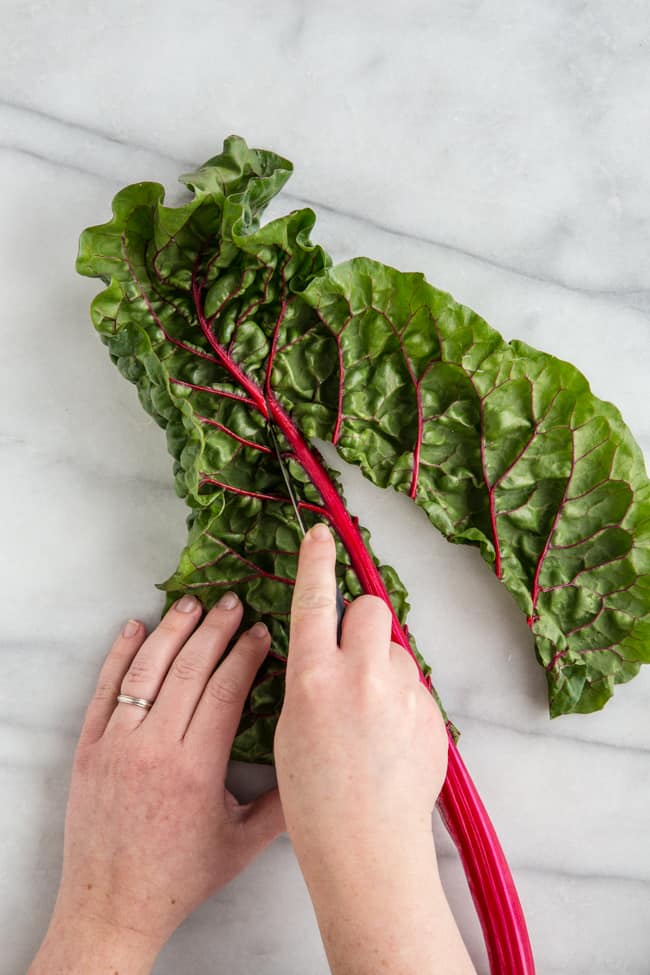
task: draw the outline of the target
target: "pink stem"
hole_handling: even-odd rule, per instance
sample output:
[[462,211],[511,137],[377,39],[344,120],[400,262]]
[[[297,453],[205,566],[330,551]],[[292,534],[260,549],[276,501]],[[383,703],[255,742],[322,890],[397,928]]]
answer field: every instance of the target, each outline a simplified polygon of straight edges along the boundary
[[[451,736],[449,742],[448,773],[438,803],[443,820],[459,852],[484,934],[492,975],[534,975],[535,967],[523,912],[506,859],[493,826]],[[267,385],[266,394],[220,346],[205,318],[201,304],[201,289],[196,278],[197,262],[193,284],[193,294],[197,313],[204,335],[222,364],[243,388],[265,418],[274,421],[288,442],[295,458],[301,465],[320,494],[330,521],[347,551],[353,568],[365,592],[379,596],[387,603],[392,615],[392,637],[417,661],[421,682],[430,690],[432,682],[422,671],[410,645],[405,628],[401,626],[380,573],[364,542],[356,522],[348,512],[325,466]]]
[[[483,930],[493,975],[534,975],[534,963],[525,920],[512,876],[494,828],[454,742],[450,735],[448,773],[438,804],[444,822],[459,851],[475,906]],[[342,501],[325,468],[272,394],[268,400],[272,417],[290,444],[296,458],[321,494],[332,524],[349,554],[352,565],[365,591],[384,598],[393,616],[392,639],[402,645],[417,662],[407,637],[393,608],[382,578],[362,539],[361,534]],[[431,682],[418,665],[421,682],[430,689]]]
[[438,809],[445,825],[459,853],[483,933],[492,975],[535,975],[535,965],[523,911],[511,873],[494,827],[458,750],[450,734],[449,743],[447,776],[438,800]]
[[[365,592],[382,597],[392,611],[392,639],[402,645],[417,662],[409,641],[404,633],[381,576],[364,542],[356,523],[350,515],[320,458],[306,440],[273,394],[268,392],[267,397],[271,417],[290,444],[294,458],[303,468],[320,494],[331,523],[349,554],[352,566]],[[431,685],[430,679],[424,675],[418,665],[422,683],[430,689]]]

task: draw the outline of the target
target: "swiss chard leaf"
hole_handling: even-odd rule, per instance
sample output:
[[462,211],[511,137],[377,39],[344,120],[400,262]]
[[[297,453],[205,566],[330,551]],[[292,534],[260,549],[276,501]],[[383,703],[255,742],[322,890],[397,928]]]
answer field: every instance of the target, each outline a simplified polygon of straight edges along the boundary
[[[572,365],[517,341],[508,343],[475,313],[433,287],[419,274],[407,274],[361,257],[320,273],[301,294],[318,315],[314,324],[277,355],[273,378],[307,435],[332,439],[344,460],[357,464],[373,483],[409,494],[450,542],[476,544],[527,617],[548,682],[551,715],[599,710],[611,696],[614,684],[628,681],[650,657],[650,489],[642,454],[615,406],[594,397],[584,376]],[[318,393],[308,389],[309,370],[302,350],[320,349],[321,362],[331,364],[331,373],[321,372]]]
[[[232,137],[219,155],[182,180],[195,195],[185,206],[167,208],[160,184],[139,182],[115,197],[111,222],[83,232],[77,266],[81,273],[103,278],[108,287],[92,302],[92,319],[122,373],[137,386],[142,405],[164,427],[175,464],[176,489],[191,507],[191,537],[176,574],[165,585],[172,598],[192,586],[208,607],[224,585],[242,583],[252,611],[271,617],[275,647],[285,653],[288,601],[297,545],[292,516],[264,428],[278,403],[301,436],[331,439],[344,459],[357,464],[374,483],[408,493],[449,541],[476,545],[529,619],[538,659],[546,670],[552,715],[602,708],[616,684],[629,680],[650,657],[650,489],[640,451],[615,407],[594,397],[584,377],[573,366],[519,342],[507,342],[480,317],[423,279],[362,258],[332,268],[329,257],[309,239],[314,213],[303,209],[260,227],[261,212],[290,176],[291,163]],[[296,461],[293,474],[302,480],[306,519],[329,515],[310,473]],[[243,731],[242,756],[268,756],[270,736],[261,718]],[[365,586],[346,562],[346,546],[340,545],[340,569],[349,598]],[[396,616],[403,623],[404,593],[392,572],[390,585],[402,604]],[[297,457],[289,428],[281,425],[290,456]],[[271,688],[281,695],[280,682],[263,686],[264,708]],[[257,746],[250,744],[255,723],[262,729]]]
[[[295,577],[299,539],[295,518],[267,433],[270,355],[279,319],[303,332],[314,317],[308,305],[291,294],[327,266],[330,258],[308,240],[314,217],[309,211],[296,212],[255,232],[260,211],[287,178],[290,164],[274,155],[247,149],[241,139],[228,139],[224,153],[184,180],[195,189],[196,199],[182,208],[165,208],[160,184],[142,183],[123,189],[113,200],[113,220],[83,233],[77,265],[80,273],[102,277],[109,286],[92,301],[91,318],[122,374],[136,385],[142,405],[164,429],[174,465],[176,491],[191,507],[188,542],[175,573],[160,587],[168,592],[166,608],[183,592],[195,592],[208,610],[226,587],[239,592],[246,607],[244,624],[263,616],[271,631],[274,645],[250,695],[233,749],[233,758],[271,762],[273,735],[283,696],[291,589]],[[301,466],[289,459],[290,470],[301,489],[302,516],[306,526],[329,515],[320,495]],[[391,566],[377,566],[397,622],[403,628],[408,608],[405,589]],[[364,591],[343,544],[337,542],[339,587],[348,601]],[[335,473],[319,461],[342,504],[343,494]],[[370,553],[369,533],[356,525],[362,545]],[[431,671],[409,638],[423,675]]]

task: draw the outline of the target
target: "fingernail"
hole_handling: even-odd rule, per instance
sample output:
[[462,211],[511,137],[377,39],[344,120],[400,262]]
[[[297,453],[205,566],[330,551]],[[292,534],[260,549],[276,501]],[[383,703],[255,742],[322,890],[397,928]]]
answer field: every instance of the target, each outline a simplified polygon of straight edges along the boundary
[[309,534],[308,532],[310,538],[316,541],[324,541],[329,538],[331,538],[331,533],[327,525],[323,523],[318,523],[310,529]]
[[262,638],[268,635],[269,633],[268,627],[264,623],[260,621],[255,623],[250,630],[250,634],[256,638]]
[[140,622],[133,619],[129,619],[125,624],[122,631],[122,636],[128,638],[134,636],[138,631],[140,627]]
[[182,613],[191,613],[197,608],[198,602],[195,597],[188,595],[184,595],[176,604],[176,610]]
[[227,592],[218,600],[218,606],[225,609],[234,609],[238,605],[239,601],[238,596],[233,592]]

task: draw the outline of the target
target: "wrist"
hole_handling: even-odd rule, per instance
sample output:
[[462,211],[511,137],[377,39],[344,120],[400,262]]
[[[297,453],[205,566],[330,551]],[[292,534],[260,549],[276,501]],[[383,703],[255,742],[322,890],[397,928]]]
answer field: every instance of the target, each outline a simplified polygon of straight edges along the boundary
[[380,970],[398,971],[404,975],[419,975],[424,971],[438,971],[441,957],[447,960],[445,970],[460,975],[476,975],[451,913],[441,884],[432,834],[425,836],[405,831],[399,843],[392,836],[383,843],[371,842],[349,847],[332,857],[324,856],[319,863],[314,857],[298,858],[312,899],[332,975],[373,975]]
[[430,816],[415,822],[405,822],[397,828],[393,822],[384,825],[367,817],[352,815],[344,821],[325,826],[311,822],[297,826],[289,821],[287,825],[288,833],[303,872],[321,875],[345,873],[349,869],[362,869],[376,874],[411,865],[415,868],[437,874],[437,861]]
[[87,915],[81,912],[67,913],[61,910],[55,910],[43,943],[27,975],[86,975],[90,970],[96,975],[113,975],[118,972],[122,975],[149,975],[162,944],[134,929],[116,925],[101,918]]
[[406,891],[425,888],[435,890],[441,885],[433,836],[430,827],[416,832],[409,830],[384,832],[362,829],[335,836],[330,833],[327,841],[302,835],[294,837],[290,834],[301,870],[314,900],[341,904],[349,900],[351,904],[369,890],[381,891],[395,889],[398,884]]

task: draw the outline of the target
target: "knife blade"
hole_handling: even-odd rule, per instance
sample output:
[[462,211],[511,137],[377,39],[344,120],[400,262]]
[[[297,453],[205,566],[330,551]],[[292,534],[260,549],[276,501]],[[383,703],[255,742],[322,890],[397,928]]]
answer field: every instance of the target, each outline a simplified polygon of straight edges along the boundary
[[[304,539],[306,531],[302,518],[288,469],[282,457],[278,441],[273,427],[270,423],[268,426],[269,435],[279,467],[283,477],[301,535]],[[341,593],[337,585],[336,594],[337,634],[337,643],[340,643],[343,616],[345,611],[345,602]]]

